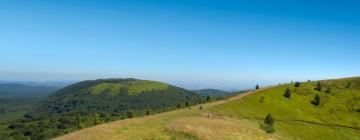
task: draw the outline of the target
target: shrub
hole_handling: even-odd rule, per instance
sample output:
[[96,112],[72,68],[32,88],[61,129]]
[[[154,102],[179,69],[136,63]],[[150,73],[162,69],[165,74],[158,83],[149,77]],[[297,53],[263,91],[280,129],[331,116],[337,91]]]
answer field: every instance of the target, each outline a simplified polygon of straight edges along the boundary
[[208,94],[206,100],[209,101],[211,101],[211,96],[209,95]]
[[287,98],[290,98],[291,94],[290,90],[291,89],[287,88],[283,96]]
[[345,87],[348,88],[352,87],[351,86],[351,83],[347,83]]
[[145,115],[150,115],[151,114],[151,110],[149,106],[148,108],[147,106]]
[[259,100],[260,103],[263,103],[264,99],[264,96],[261,96]]
[[134,117],[134,113],[131,108],[128,109],[127,118],[133,118]]
[[315,90],[321,91],[322,90],[322,86],[320,81],[319,81],[316,86]]
[[300,85],[301,83],[297,81],[297,82],[294,83],[295,88],[296,87],[300,87]]
[[320,98],[318,94],[316,94],[314,98],[311,102],[311,104],[318,106],[320,103]]
[[264,122],[264,123],[260,125],[260,128],[264,130],[265,132],[270,133],[274,133],[275,131],[274,126],[273,128],[274,120],[271,115],[270,113],[265,117]]

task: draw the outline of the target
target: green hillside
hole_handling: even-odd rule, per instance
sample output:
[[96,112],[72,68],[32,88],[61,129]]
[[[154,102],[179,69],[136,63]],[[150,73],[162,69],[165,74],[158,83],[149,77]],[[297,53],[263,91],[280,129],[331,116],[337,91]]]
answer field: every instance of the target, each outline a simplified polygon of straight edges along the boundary
[[[278,132],[280,134],[290,138],[315,139],[360,139],[360,78],[345,78],[347,79],[329,80],[320,81],[321,89],[316,89],[319,82],[308,82],[302,83],[297,87],[293,84],[282,85],[262,90],[259,91],[252,95],[239,100],[223,104],[215,107],[211,109],[211,112],[233,118],[248,119],[261,122],[264,117],[269,113],[275,118],[275,128]],[[320,98],[320,105],[315,105],[311,103],[317,94]],[[290,97],[286,98],[284,95],[287,88],[290,88]]]
[[[356,140],[360,139],[360,114],[359,110],[360,104],[359,99],[360,93],[360,78],[351,78],[321,81],[318,87],[318,81],[288,84],[260,89],[254,92],[248,92],[227,99],[195,106],[192,107],[140,118],[122,120],[85,129],[57,138],[60,140],[85,140],[89,139],[100,140],[107,139],[111,140],[122,139],[163,139],[167,140],[178,139],[202,139],[206,140],[229,139],[302,139],[306,140],[310,139],[335,140]],[[276,132],[272,133],[267,133],[260,127],[264,122],[264,118],[269,112],[274,120],[273,126]],[[315,95],[319,96],[319,102],[314,101]],[[284,96],[288,87],[290,95]]]
[[197,104],[204,101],[205,98],[183,89],[163,83],[153,81],[132,79],[102,79],[98,80],[92,80],[80,82],[69,86],[59,90],[49,97],[37,103],[34,108],[27,112],[22,119],[5,122],[0,127],[0,139],[4,138],[23,139],[46,139],[71,132],[83,128],[102,123],[122,119],[136,117],[172,110],[189,105]]

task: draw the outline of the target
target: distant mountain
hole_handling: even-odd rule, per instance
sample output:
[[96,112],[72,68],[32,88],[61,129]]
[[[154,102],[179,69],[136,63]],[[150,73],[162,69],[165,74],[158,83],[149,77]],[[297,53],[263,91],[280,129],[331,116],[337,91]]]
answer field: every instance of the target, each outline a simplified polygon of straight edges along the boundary
[[[34,109],[25,115],[25,119],[20,122],[10,123],[9,128],[13,125],[19,126],[9,130],[14,134],[16,131],[17,136],[9,136],[16,139],[19,137],[29,137],[32,139],[46,139],[73,131],[77,129],[94,125],[99,123],[136,116],[142,116],[149,113],[156,113],[171,110],[188,105],[197,104],[205,100],[205,98],[187,90],[164,83],[146,80],[142,80],[127,78],[129,79],[104,79],[83,81],[66,87],[59,90],[49,97],[38,103]],[[25,133],[31,130],[37,133]]]
[[4,84],[0,84],[0,98],[32,98],[45,97],[49,95],[59,89],[61,88],[54,86],[32,86],[23,84],[9,83],[2,83]]
[[230,92],[222,90],[216,89],[204,89],[200,90],[194,90],[193,92],[201,96],[204,96],[205,97],[209,95],[214,98],[219,98],[235,94],[235,93],[239,93],[237,92]]

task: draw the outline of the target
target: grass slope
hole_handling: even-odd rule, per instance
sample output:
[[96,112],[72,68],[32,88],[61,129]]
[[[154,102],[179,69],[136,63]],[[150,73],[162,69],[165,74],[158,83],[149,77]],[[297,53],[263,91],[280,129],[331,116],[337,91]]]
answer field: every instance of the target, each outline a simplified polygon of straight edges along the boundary
[[[360,130],[349,129],[344,127],[349,127],[360,128],[360,112],[357,111],[360,107],[360,78],[345,78],[347,79],[329,80],[321,81],[323,89],[322,91],[314,90],[317,82],[311,82],[303,83],[297,88],[292,84],[283,85],[261,90],[252,95],[239,100],[217,106],[210,110],[214,113],[219,114],[233,118],[246,119],[261,122],[266,114],[271,113],[276,120],[275,127],[278,131],[278,133],[290,138],[313,139],[360,139]],[[320,105],[316,106],[310,103],[314,98],[315,94],[320,95]],[[292,93],[290,98],[285,98],[283,95],[288,87]],[[325,92],[328,88],[332,88],[329,93]],[[348,83],[351,83],[351,87],[347,87]],[[345,126],[343,127],[335,127],[338,126]]]
[[122,90],[126,90],[127,92],[127,94],[132,95],[147,92],[155,90],[166,90],[169,86],[168,84],[152,81],[145,80],[139,81],[141,80],[137,81],[127,81],[120,83],[103,83],[90,87],[90,93],[94,95],[97,95],[103,93],[107,93],[110,95],[114,96],[118,95],[121,91]]
[[[222,139],[250,139],[248,140],[257,139],[270,139],[268,138],[282,139],[280,136],[267,134],[261,130],[257,129],[257,124],[253,124],[252,122],[211,115],[209,118],[206,110],[215,106],[227,102],[224,100],[208,103],[200,105],[205,108],[204,112],[199,110],[199,105],[159,114],[138,118],[121,120],[110,123],[99,125],[72,133],[61,137],[55,138],[57,140],[116,140],[120,139],[127,140],[159,139],[163,140],[181,140],[204,139],[211,139],[215,140]],[[237,99],[249,94],[248,92],[232,98],[233,99]]]
[[[235,96],[227,100],[218,101],[201,105],[206,109],[202,112],[198,108],[200,105],[192,107],[159,114],[140,118],[122,120],[85,129],[57,138],[58,140],[105,139],[210,139],[306,139],[320,139],[329,140],[333,139],[340,140],[344,139],[351,140],[360,139],[360,130],[353,129],[348,127],[359,128],[360,118],[359,110],[360,78],[348,78],[344,79],[320,81],[324,87],[322,91],[313,90],[316,86],[316,82],[301,83],[300,87],[295,88],[293,84],[283,85],[261,89],[254,92],[249,92]],[[267,113],[271,113],[275,119],[275,126],[276,132],[273,134],[267,134],[259,129],[259,125]],[[321,102],[319,106],[315,106],[310,103],[316,94],[320,95]],[[290,99],[283,96],[286,88],[290,88],[292,93]],[[329,93],[325,92],[327,88],[331,88]]]

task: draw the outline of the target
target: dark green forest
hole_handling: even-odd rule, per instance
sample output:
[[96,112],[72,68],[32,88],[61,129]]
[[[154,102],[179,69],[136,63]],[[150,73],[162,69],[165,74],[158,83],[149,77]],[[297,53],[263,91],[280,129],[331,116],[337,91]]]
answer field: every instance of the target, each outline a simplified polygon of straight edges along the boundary
[[[102,79],[98,80],[92,80],[80,82],[66,87],[57,91],[48,97],[40,100],[28,100],[18,108],[23,112],[16,115],[15,119],[11,119],[1,122],[0,127],[0,139],[12,139],[16,140],[29,139],[35,140],[48,139],[80,129],[102,123],[122,119],[147,115],[176,109],[177,108],[196,104],[206,102],[206,97],[198,95],[190,91],[170,85],[158,82],[144,80],[130,79]],[[3,102],[2,108],[8,108],[9,102],[19,103],[15,101],[8,101],[8,103]]]

